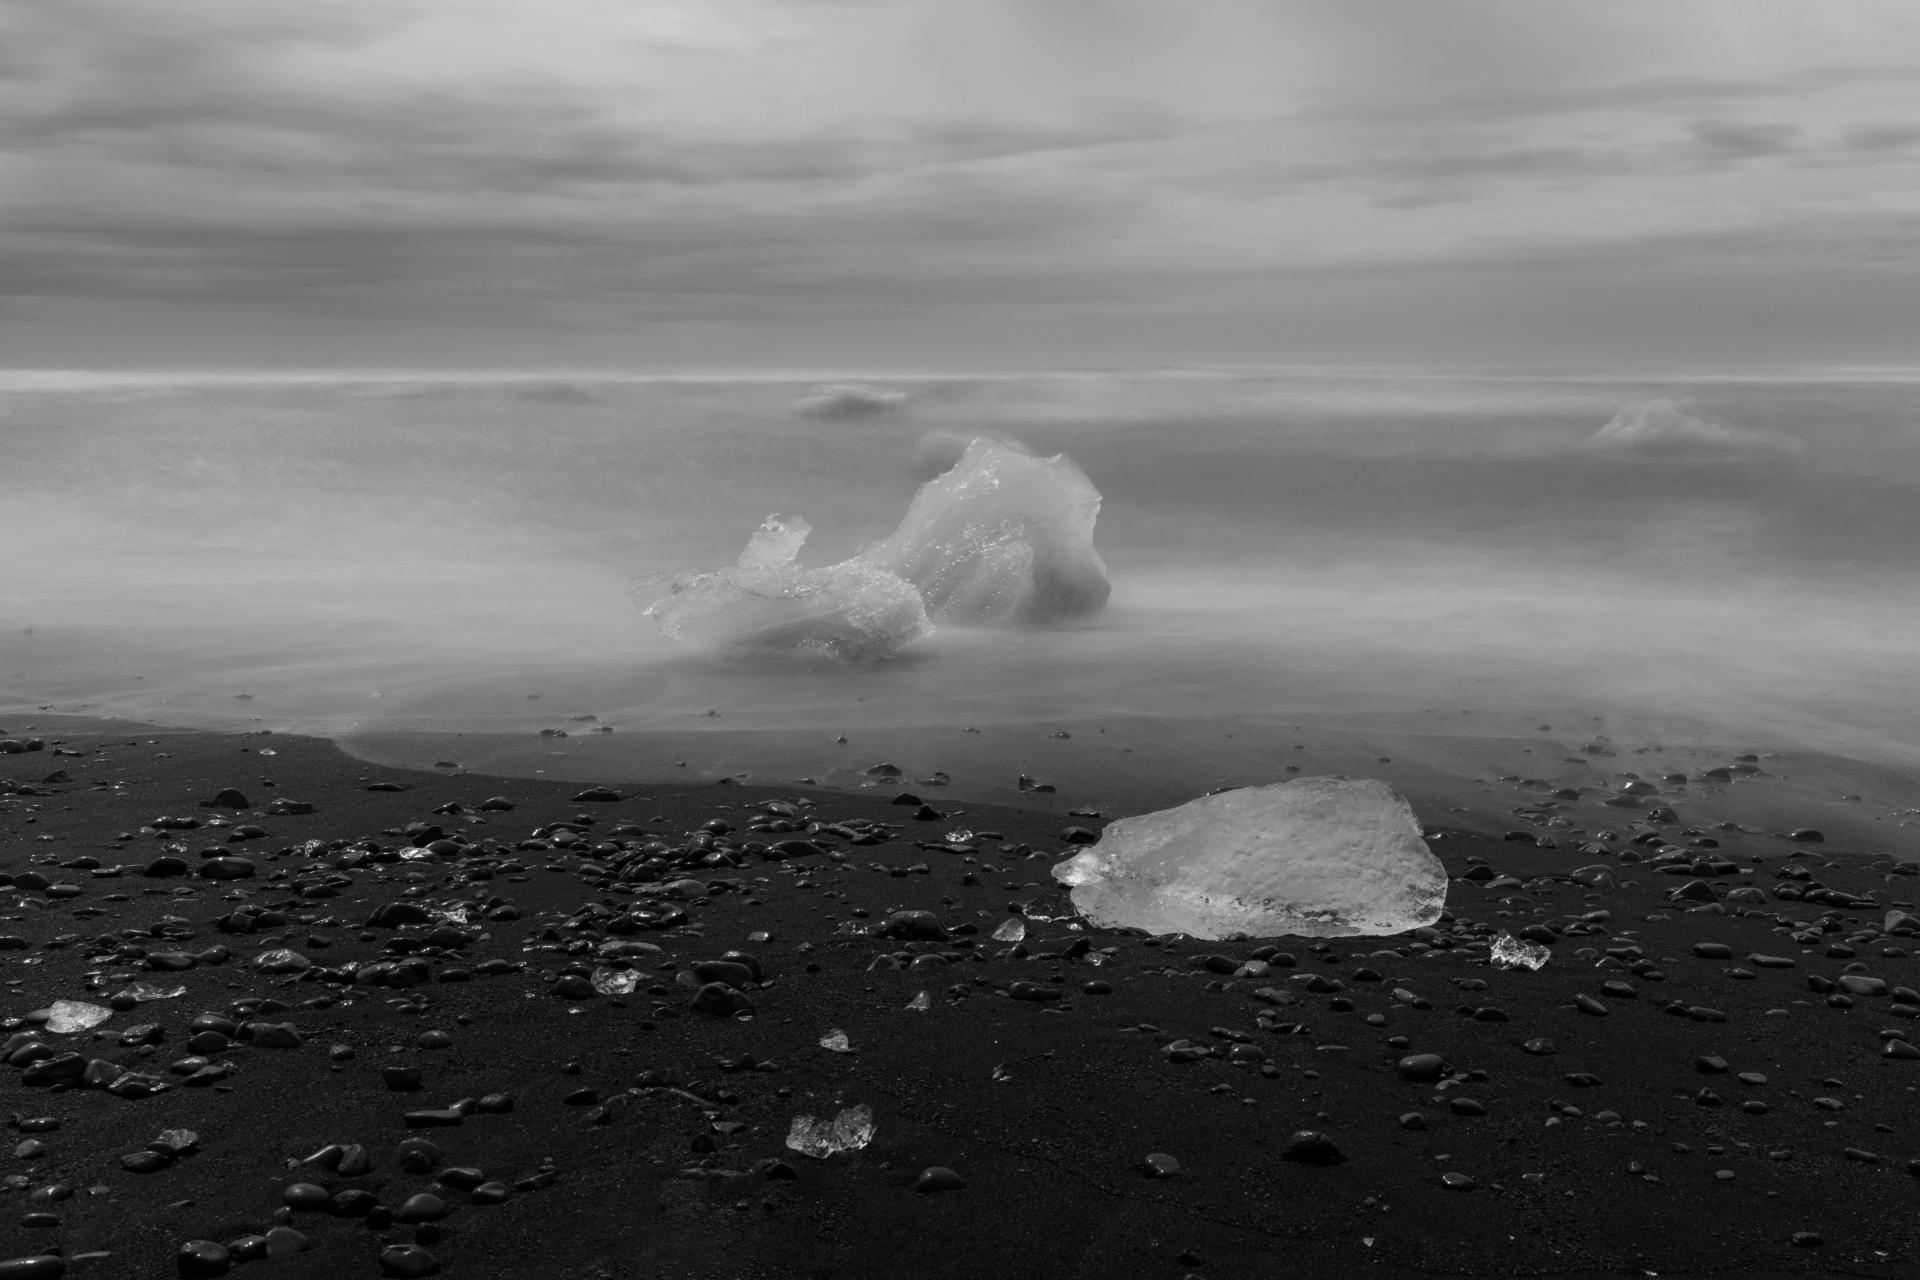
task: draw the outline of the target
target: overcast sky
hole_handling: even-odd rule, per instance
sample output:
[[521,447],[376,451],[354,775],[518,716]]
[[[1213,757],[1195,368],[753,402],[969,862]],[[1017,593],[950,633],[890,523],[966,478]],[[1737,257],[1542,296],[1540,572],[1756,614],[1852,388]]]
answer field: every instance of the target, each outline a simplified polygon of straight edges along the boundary
[[1747,366],[1776,362],[1920,365],[1920,3],[1910,0],[99,0],[0,0],[0,365],[974,368],[1198,363]]

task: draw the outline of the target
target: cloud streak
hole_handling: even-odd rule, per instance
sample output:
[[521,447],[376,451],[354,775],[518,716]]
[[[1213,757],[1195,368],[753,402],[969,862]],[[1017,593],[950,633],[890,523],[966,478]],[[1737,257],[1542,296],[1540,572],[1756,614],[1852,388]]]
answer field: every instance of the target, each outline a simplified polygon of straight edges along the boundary
[[[1802,246],[1802,295],[1845,297],[1853,265],[1884,261],[1882,233],[1920,209],[1920,136],[1899,110],[1914,80],[1886,54],[1915,24],[1910,10],[1862,0],[1857,8],[1786,5],[1776,29],[1732,27],[1717,0],[1575,12],[1489,0],[1451,5],[1222,2],[1181,23],[1135,0],[1082,0],[1041,10],[1006,0],[964,6],[773,0],[682,0],[537,9],[527,0],[175,1],[163,22],[136,0],[0,1],[0,338],[27,357],[95,339],[102,359],[137,357],[157,318],[208,351],[358,316],[372,350],[423,325],[517,326],[534,358],[561,359],[573,330],[696,326],[719,347],[842,349],[853,364],[872,334],[926,326],[930,355],[951,343],[1045,358],[1031,333],[1090,335],[1172,310],[1204,316],[1208,297],[1246,284],[1404,271],[1472,275],[1485,297],[1546,262],[1667,261],[1691,242],[1709,249],[1693,263],[1738,269],[1731,245],[1787,236]],[[1380,295],[1384,316],[1434,303]]]

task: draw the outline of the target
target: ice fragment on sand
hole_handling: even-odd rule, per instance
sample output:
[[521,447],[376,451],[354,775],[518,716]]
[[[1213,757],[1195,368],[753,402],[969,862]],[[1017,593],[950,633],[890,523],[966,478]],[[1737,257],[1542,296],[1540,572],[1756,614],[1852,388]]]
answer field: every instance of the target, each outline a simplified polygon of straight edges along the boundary
[[300,972],[312,967],[311,959],[291,949],[274,949],[262,953],[253,960],[255,967],[265,972],[274,973]]
[[871,1109],[863,1104],[842,1111],[831,1120],[821,1121],[810,1115],[795,1116],[785,1143],[788,1148],[815,1158],[825,1158],[838,1152],[863,1148],[871,1142],[876,1130]]
[[595,969],[591,975],[590,981],[594,991],[603,995],[629,995],[637,988],[641,975],[635,970],[621,970],[603,966]]
[[763,523],[733,566],[710,573],[690,571],[651,575],[635,581],[630,592],[635,603],[673,639],[706,647],[742,650],[814,650],[849,659],[885,657],[932,630],[918,590],[888,571],[858,557],[825,568],[806,570],[794,563],[811,527],[802,519],[785,520],[774,514]]
[[930,1007],[930,1000],[929,993],[924,990],[915,995],[911,1001],[905,1006],[906,1010],[911,1011],[926,1012]]
[[177,998],[185,994],[187,990],[186,985],[164,986],[154,983],[141,981],[133,983],[113,994],[116,1000],[123,997],[140,1002]]
[[1106,827],[1099,842],[1052,868],[1055,879],[1070,887],[1074,905],[1092,924],[1218,939],[1233,934],[1327,936],[1392,934],[1435,923],[1444,907],[1447,872],[1425,844],[1413,810],[1393,788],[1378,779],[1307,778],[1209,795],[1170,809],[1115,821]]
[[112,1016],[112,1011],[107,1008],[79,1001],[57,1000],[50,1006],[45,1026],[47,1031],[58,1034],[66,1034],[85,1030],[98,1025]]
[[1492,942],[1490,957],[1492,962],[1497,968],[1508,969],[1524,966],[1532,970],[1538,970],[1546,964],[1551,954],[1546,946],[1526,943],[1503,933]]
[[1000,925],[991,936],[994,941],[1017,943],[1023,940],[1026,932],[1024,919],[1017,917],[1011,917]]
[[849,1039],[844,1031],[837,1029],[832,1029],[819,1039],[819,1043],[821,1047],[833,1052],[842,1053],[849,1053],[853,1052]]
[[1087,616],[1102,610],[1111,592],[1104,565],[1093,544],[1093,530],[1102,497],[1083,471],[1063,454],[1043,459],[987,437],[976,437],[952,469],[922,485],[894,534],[863,552],[863,559],[916,585],[933,620],[945,623],[1041,623]]

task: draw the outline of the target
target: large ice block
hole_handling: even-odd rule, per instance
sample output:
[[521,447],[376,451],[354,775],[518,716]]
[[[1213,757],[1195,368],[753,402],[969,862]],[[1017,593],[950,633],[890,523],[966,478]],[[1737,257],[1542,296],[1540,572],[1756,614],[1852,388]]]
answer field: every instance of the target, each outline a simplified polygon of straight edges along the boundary
[[797,555],[811,529],[804,519],[783,520],[778,515],[767,518],[733,566],[709,573],[689,571],[650,575],[634,582],[631,594],[636,604],[670,637],[706,647],[730,650],[813,650],[848,659],[882,658],[933,630],[917,588],[889,571],[857,557],[826,568],[807,570],[796,566]]
[[1180,806],[1112,822],[1095,844],[1052,868],[1055,879],[1070,887],[1074,906],[1094,924],[1217,939],[1236,934],[1324,936],[1385,935],[1433,924],[1444,907],[1448,874],[1426,845],[1411,806],[1390,785],[1376,779],[1310,777],[1209,795]]
[[1083,471],[1063,454],[1043,459],[988,437],[976,437],[952,468],[921,486],[894,534],[863,552],[861,558],[916,585],[932,618],[939,623],[1042,623],[1088,616],[1103,608],[1111,591],[1104,565],[1093,544],[1093,530],[1102,497]]

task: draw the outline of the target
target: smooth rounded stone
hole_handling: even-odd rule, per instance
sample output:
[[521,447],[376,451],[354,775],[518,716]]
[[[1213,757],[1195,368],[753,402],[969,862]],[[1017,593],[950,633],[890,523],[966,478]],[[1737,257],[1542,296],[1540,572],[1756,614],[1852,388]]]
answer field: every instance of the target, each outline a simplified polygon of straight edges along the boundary
[[477,1205],[496,1205],[504,1202],[512,1195],[512,1190],[506,1183],[498,1181],[489,1181],[476,1186],[470,1193],[470,1200]]
[[1883,1050],[1883,1056],[1891,1059],[1904,1060],[1920,1060],[1920,1049],[1903,1039],[1896,1038],[1886,1041]]
[[272,1023],[254,1022],[247,1024],[251,1034],[249,1043],[258,1048],[299,1048],[304,1042],[304,1038],[293,1022]]
[[1059,988],[1029,981],[1016,981],[1008,986],[1008,995],[1015,1000],[1034,1002],[1047,1002],[1060,1000],[1063,994]]
[[424,1050],[439,1050],[451,1048],[454,1043],[453,1037],[444,1031],[430,1030],[420,1034],[416,1041],[417,1047]]
[[1148,1177],[1161,1178],[1179,1177],[1183,1170],[1177,1159],[1169,1154],[1156,1152],[1147,1154],[1142,1163]]
[[913,1189],[925,1195],[941,1191],[962,1191],[966,1189],[967,1180],[945,1166],[936,1164],[921,1170],[919,1177],[913,1180]]
[[394,1212],[394,1222],[406,1224],[438,1221],[446,1215],[447,1206],[441,1198],[430,1193],[422,1192],[409,1197]]
[[221,790],[210,800],[202,802],[203,807],[247,810],[253,807],[244,794],[236,788],[228,787]]
[[1890,985],[1883,979],[1857,974],[1843,974],[1837,980],[1838,985],[1849,994],[1861,997],[1875,997],[1887,995]]
[[1551,1040],[1544,1038],[1533,1038],[1526,1041],[1521,1045],[1522,1051],[1534,1056],[1552,1056],[1557,1053],[1557,1049]]
[[282,1189],[282,1200],[288,1207],[298,1210],[318,1210],[326,1207],[332,1199],[331,1194],[321,1185],[310,1183],[293,1183]]
[[1403,1057],[1396,1065],[1397,1074],[1404,1080],[1419,1082],[1438,1081],[1445,1072],[1445,1061],[1439,1054],[1425,1053]]
[[1427,1117],[1421,1112],[1408,1112],[1402,1114],[1398,1119],[1399,1127],[1405,1130],[1414,1131],[1425,1130],[1428,1126]]
[[1800,1231],[1792,1234],[1789,1241],[1793,1247],[1802,1248],[1818,1247],[1824,1245],[1824,1238],[1820,1233],[1811,1231]]
[[1104,980],[1093,980],[1084,984],[1082,990],[1084,994],[1097,996],[1113,994],[1114,988],[1112,984]]
[[949,941],[951,934],[932,912],[923,910],[903,910],[891,913],[869,931],[872,936],[904,940]]
[[221,856],[203,859],[195,869],[198,876],[206,879],[223,881],[254,877],[258,870],[257,864],[250,858]]
[[456,1167],[442,1169],[435,1177],[435,1183],[458,1190],[471,1190],[487,1180],[482,1170],[474,1167]]
[[1335,936],[1393,934],[1436,923],[1445,904],[1448,872],[1424,842],[1417,817],[1403,797],[1379,779],[1310,777],[1212,794],[1173,808],[1123,819],[1108,825],[1097,844],[1053,867],[1053,877],[1070,888],[1074,904],[1093,923],[1215,939],[1229,934]]
[[56,1255],[37,1255],[11,1258],[0,1262],[0,1280],[60,1280],[66,1273],[66,1258]]
[[1610,1010],[1604,1003],[1589,995],[1582,993],[1574,995],[1573,1001],[1576,1008],[1581,1012],[1591,1016],[1602,1017],[1608,1016]]
[[1289,1139],[1281,1154],[1281,1158],[1290,1162],[1321,1166],[1335,1165],[1346,1161],[1346,1155],[1331,1138],[1322,1133],[1314,1131],[1296,1131]]
[[756,972],[746,964],[728,961],[701,961],[694,964],[691,969],[696,979],[703,983],[715,981],[738,989],[757,981]]
[[1474,1179],[1467,1175],[1456,1172],[1449,1172],[1441,1175],[1440,1179],[1442,1186],[1450,1190],[1465,1191],[1470,1191],[1476,1188],[1477,1184]]
[[1747,963],[1759,968],[1787,969],[1797,967],[1798,962],[1795,958],[1756,953],[1749,955],[1746,959]]
[[1707,1074],[1717,1074],[1726,1073],[1729,1069],[1729,1065],[1724,1058],[1714,1055],[1703,1055],[1696,1058],[1695,1063],[1696,1071]]
[[392,1245],[383,1250],[378,1259],[383,1276],[400,1278],[404,1280],[432,1275],[439,1272],[441,1265],[437,1258],[427,1250],[417,1245]]
[[305,1251],[312,1246],[308,1236],[290,1227],[281,1225],[269,1229],[265,1236],[266,1253],[269,1258],[281,1258],[291,1256]]
[[408,1138],[399,1143],[396,1152],[396,1160],[403,1171],[416,1174],[429,1172],[438,1166],[444,1158],[444,1154],[436,1144],[424,1138]]
[[1449,1100],[1449,1109],[1453,1114],[1466,1117],[1481,1117],[1486,1115],[1486,1108],[1484,1104],[1475,1099],[1458,1095]]
[[1697,958],[1716,960],[1730,960],[1733,956],[1733,949],[1726,944],[1715,942],[1701,942],[1693,945],[1692,952]]
[[191,1240],[182,1244],[176,1252],[176,1269],[183,1280],[196,1280],[203,1277],[218,1277],[227,1275],[231,1268],[231,1252],[225,1245],[209,1240]]
[[329,1211],[335,1216],[347,1218],[362,1218],[368,1216],[379,1204],[378,1198],[371,1191],[355,1188],[341,1189],[333,1195],[328,1206]]
[[423,1075],[422,1069],[417,1067],[387,1067],[382,1069],[382,1079],[385,1086],[389,1091],[401,1092],[416,1091],[421,1087]]
[[1795,828],[1788,833],[1787,839],[1801,843],[1823,843],[1825,839],[1824,833],[1815,828],[1807,827]]
[[146,1174],[155,1173],[170,1167],[175,1161],[173,1157],[154,1151],[141,1151],[122,1156],[120,1162],[122,1168],[130,1173]]

